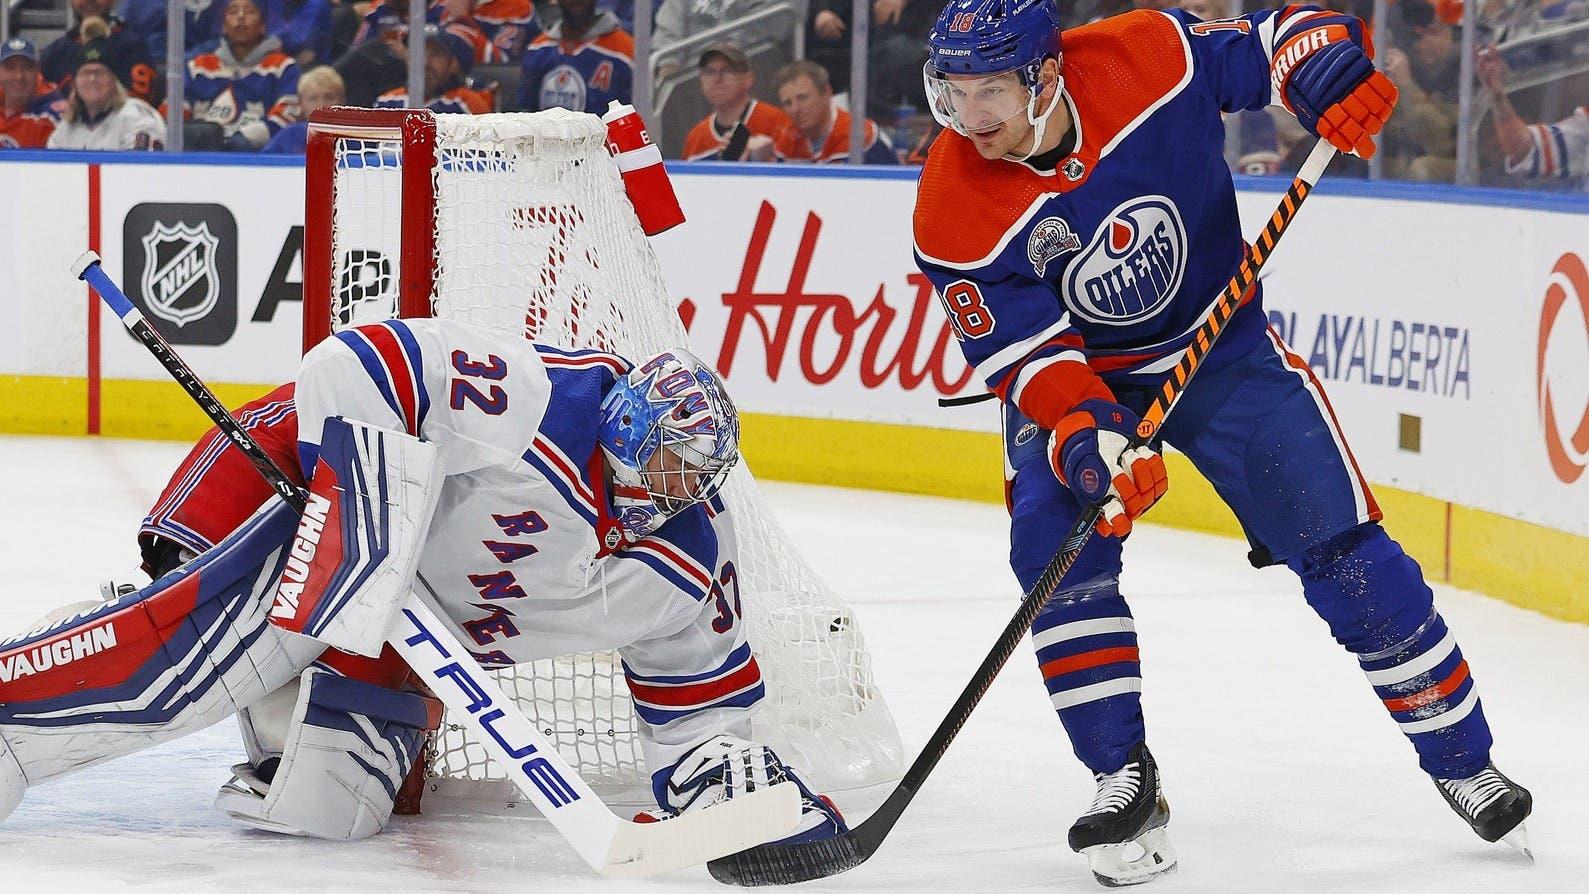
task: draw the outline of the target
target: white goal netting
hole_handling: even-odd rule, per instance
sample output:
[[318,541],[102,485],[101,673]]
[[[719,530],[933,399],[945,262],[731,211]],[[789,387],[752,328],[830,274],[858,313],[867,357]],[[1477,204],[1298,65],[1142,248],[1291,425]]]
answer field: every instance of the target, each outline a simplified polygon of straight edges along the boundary
[[[354,127],[316,128],[337,134],[330,182],[309,182],[308,189],[334,189],[331,226],[332,327],[397,316],[399,282],[417,264],[428,264],[433,278],[429,312],[560,345],[597,348],[633,357],[688,342],[605,144],[605,127],[596,116],[558,111],[529,114],[436,116],[432,197],[421,207],[403,193],[404,145],[398,134]],[[724,492],[738,531],[744,614],[768,691],[756,723],[756,736],[828,790],[844,790],[896,778],[902,767],[899,735],[873,680],[864,640],[852,612],[805,563],[764,502],[750,473],[741,464]],[[569,655],[497,672],[499,680],[589,782],[607,791],[648,786],[628,691],[614,653]],[[482,749],[450,722],[433,743],[429,770],[440,788],[500,778]],[[400,228],[423,215],[432,217],[433,258],[405,258]]]

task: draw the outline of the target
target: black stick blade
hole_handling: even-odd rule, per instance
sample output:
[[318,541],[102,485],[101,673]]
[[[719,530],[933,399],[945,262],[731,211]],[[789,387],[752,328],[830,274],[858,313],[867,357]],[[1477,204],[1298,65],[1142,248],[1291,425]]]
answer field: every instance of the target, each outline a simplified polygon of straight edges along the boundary
[[713,878],[722,883],[748,887],[792,884],[831,876],[854,868],[871,856],[871,850],[864,848],[853,830],[835,837],[818,841],[794,844],[765,844],[708,862],[708,869]]

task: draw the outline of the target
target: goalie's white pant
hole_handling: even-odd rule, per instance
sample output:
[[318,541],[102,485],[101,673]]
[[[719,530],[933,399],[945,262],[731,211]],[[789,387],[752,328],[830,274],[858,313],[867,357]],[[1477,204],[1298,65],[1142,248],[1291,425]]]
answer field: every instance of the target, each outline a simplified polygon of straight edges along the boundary
[[299,516],[274,498],[242,527],[210,552],[137,592],[0,642],[0,819],[14,809],[24,787],[198,731],[251,704],[300,674],[323,651],[323,645],[268,624],[271,587],[278,577]]

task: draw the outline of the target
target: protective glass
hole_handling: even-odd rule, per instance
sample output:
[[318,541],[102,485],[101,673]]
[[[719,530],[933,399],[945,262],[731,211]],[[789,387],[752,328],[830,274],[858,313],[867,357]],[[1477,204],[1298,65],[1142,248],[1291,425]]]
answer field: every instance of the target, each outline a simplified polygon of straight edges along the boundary
[[944,75],[929,63],[923,70],[925,90],[933,116],[942,125],[964,135],[993,128],[1019,115],[1028,115],[1034,95],[1032,90],[1023,84],[1017,70],[986,76]]

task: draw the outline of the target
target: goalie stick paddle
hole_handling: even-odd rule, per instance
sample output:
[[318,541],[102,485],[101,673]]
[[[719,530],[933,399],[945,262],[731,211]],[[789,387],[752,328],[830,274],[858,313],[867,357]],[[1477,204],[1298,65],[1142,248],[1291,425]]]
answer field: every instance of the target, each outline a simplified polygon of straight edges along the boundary
[[[592,868],[607,876],[644,877],[696,865],[789,834],[799,822],[801,799],[797,785],[783,782],[698,811],[656,823],[633,823],[615,815],[481,667],[441,618],[433,588],[418,574],[415,581],[428,594],[410,593],[403,605],[398,629],[388,633],[389,642],[455,717],[462,717],[482,748]],[[249,460],[287,505],[302,513],[307,502],[304,495],[152,326],[103,270],[98,255],[90,250],[73,262],[72,273],[89,283],[128,328]]]
[[[1083,512],[986,657],[899,783],[876,812],[841,836],[809,843],[764,845],[708,863],[712,876],[722,883],[746,886],[791,884],[833,875],[856,867],[875,854],[1054,593],[1094,531],[1102,510],[1096,505]],[[1320,139],[1258,238],[1221,294],[1143,417],[1131,446],[1139,446],[1151,440],[1250,288],[1287,227],[1336,152],[1328,143]]]

